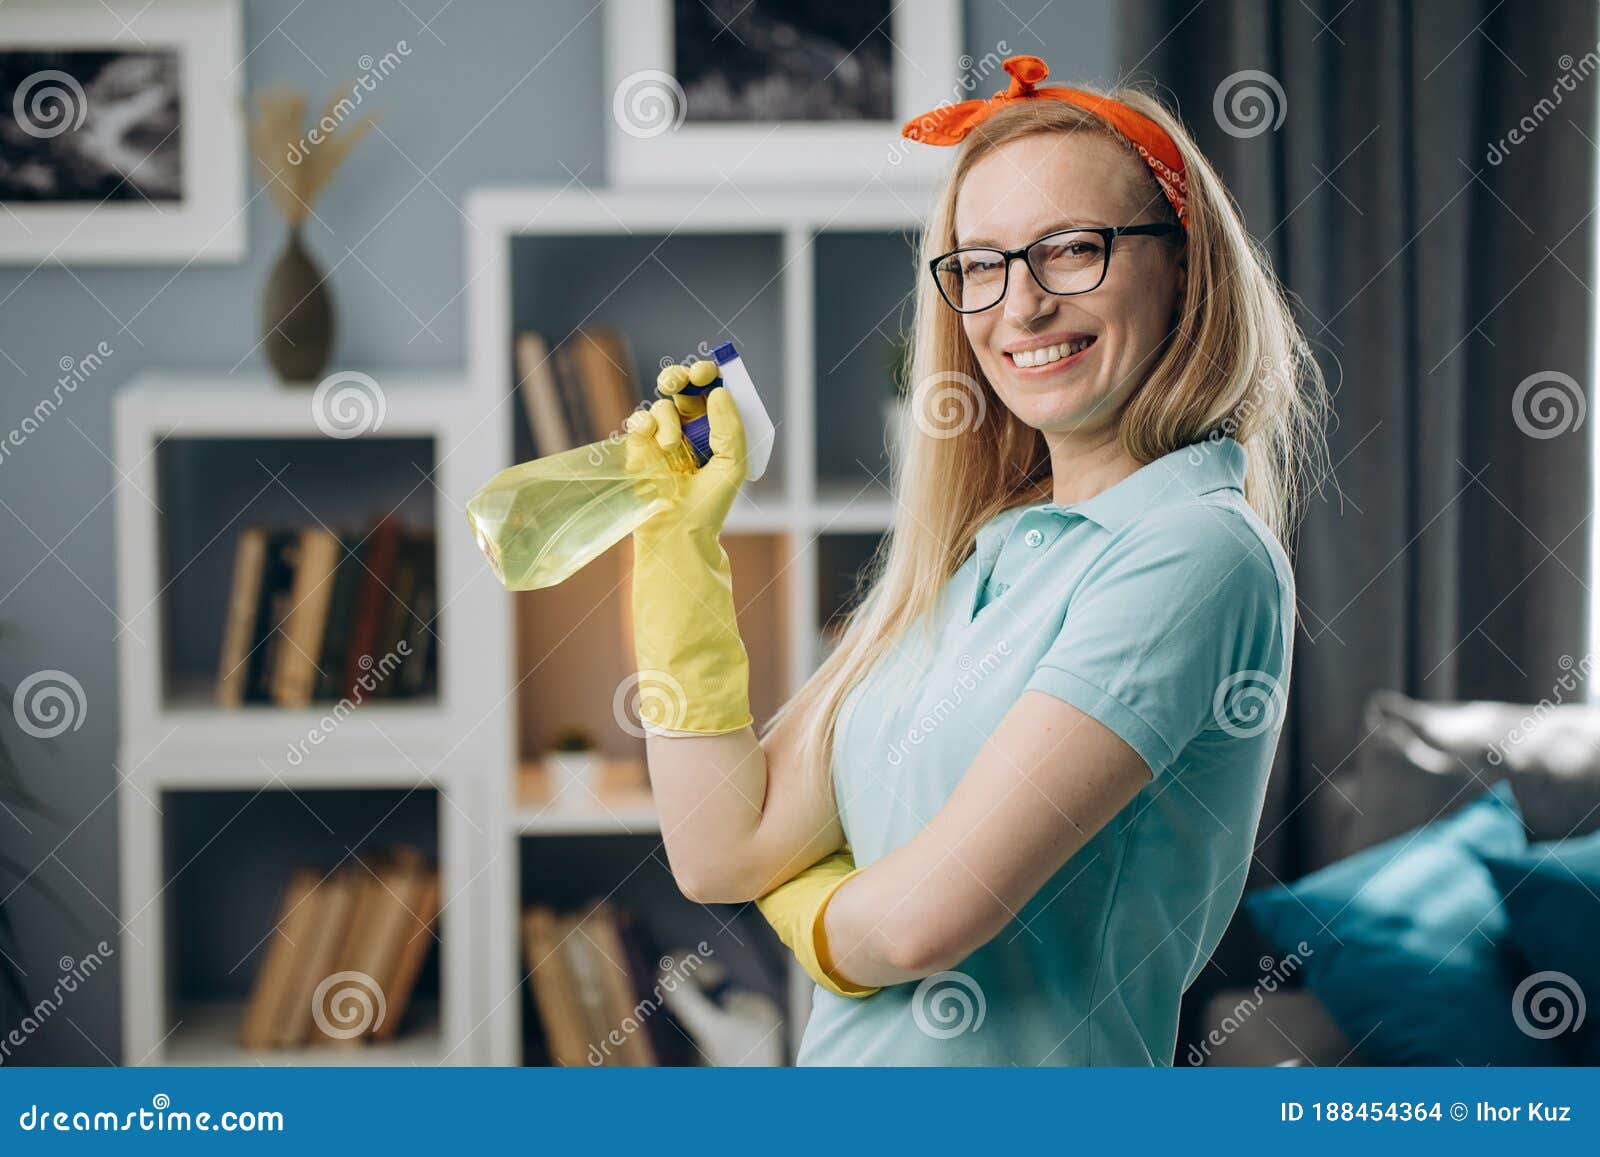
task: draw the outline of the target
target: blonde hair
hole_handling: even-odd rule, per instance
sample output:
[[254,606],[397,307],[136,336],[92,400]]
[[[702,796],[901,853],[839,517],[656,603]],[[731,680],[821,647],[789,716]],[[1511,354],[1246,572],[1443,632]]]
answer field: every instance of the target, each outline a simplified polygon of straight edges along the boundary
[[[976,531],[996,514],[1015,505],[1049,499],[1053,492],[1051,460],[1044,436],[1007,410],[984,377],[957,314],[944,303],[926,270],[929,260],[955,247],[954,212],[963,179],[978,161],[1008,142],[1037,133],[1090,131],[1118,141],[1148,187],[1150,209],[1176,224],[1176,215],[1133,145],[1098,117],[1073,105],[1043,100],[1022,102],[981,122],[962,144],[921,237],[909,375],[919,385],[912,402],[920,410],[892,467],[896,509],[893,527],[861,578],[866,595],[843,622],[837,644],[812,677],[768,722],[767,732],[782,725],[795,736],[800,764],[814,772],[819,789],[828,790],[834,732],[846,695],[906,631],[920,621],[931,629],[931,609],[974,545]],[[1119,437],[1126,452],[1142,465],[1202,439],[1232,436],[1247,450],[1245,500],[1280,539],[1290,532],[1303,489],[1326,455],[1321,433],[1327,405],[1323,378],[1264,253],[1245,229],[1231,196],[1179,120],[1138,88],[1105,92],[1158,122],[1181,152],[1188,179],[1187,280],[1173,330],[1148,374],[1127,401],[1119,419]],[[930,404],[959,409],[957,434],[934,425],[945,417],[929,413]]]

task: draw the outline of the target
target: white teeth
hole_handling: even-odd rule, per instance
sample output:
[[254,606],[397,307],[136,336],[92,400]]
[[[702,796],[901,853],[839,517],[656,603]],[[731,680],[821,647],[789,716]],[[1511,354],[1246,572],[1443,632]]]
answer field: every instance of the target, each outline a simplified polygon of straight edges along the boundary
[[1014,363],[1020,368],[1031,368],[1049,364],[1078,352],[1087,346],[1094,339],[1090,338],[1081,338],[1069,343],[1016,352],[1012,355]]

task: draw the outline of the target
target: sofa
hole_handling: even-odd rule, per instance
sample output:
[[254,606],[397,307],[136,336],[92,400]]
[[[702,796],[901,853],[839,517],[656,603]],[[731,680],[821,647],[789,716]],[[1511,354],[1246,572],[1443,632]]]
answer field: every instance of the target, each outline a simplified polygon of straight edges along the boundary
[[[1580,704],[1530,706],[1492,702],[1424,703],[1393,692],[1380,692],[1367,703],[1364,740],[1349,793],[1353,803],[1342,847],[1347,861],[1381,845],[1391,849],[1408,845],[1415,832],[1439,829],[1504,781],[1531,843],[1573,839],[1600,831],[1600,710]],[[1363,1041],[1352,1039],[1303,973],[1274,962],[1250,989],[1231,987],[1215,993],[1203,1006],[1203,1050],[1176,1063],[1224,1066],[1344,1066],[1410,1062],[1386,1060],[1363,1053]],[[1600,898],[1585,889],[1572,920],[1587,921],[1600,939]],[[1248,893],[1241,918],[1252,918],[1260,926],[1262,905]],[[1421,983],[1407,998],[1425,1008],[1432,986]],[[1462,1011],[1438,1008],[1441,1022]],[[1600,992],[1595,993],[1594,1019],[1600,1022]],[[1570,1060],[1514,1063],[1590,1063]],[[1583,1015],[1582,996],[1575,1013]]]

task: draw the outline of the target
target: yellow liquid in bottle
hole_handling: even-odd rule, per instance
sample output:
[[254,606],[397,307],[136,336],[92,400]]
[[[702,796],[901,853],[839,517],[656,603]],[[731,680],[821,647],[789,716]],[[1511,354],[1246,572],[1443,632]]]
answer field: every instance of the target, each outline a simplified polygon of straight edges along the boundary
[[504,588],[515,591],[545,588],[560,583],[622,539],[675,498],[685,478],[694,472],[697,464],[689,447],[681,442],[665,453],[665,469],[629,470],[625,463],[625,439],[617,437],[509,467],[492,478],[467,505],[467,515],[477,542]]

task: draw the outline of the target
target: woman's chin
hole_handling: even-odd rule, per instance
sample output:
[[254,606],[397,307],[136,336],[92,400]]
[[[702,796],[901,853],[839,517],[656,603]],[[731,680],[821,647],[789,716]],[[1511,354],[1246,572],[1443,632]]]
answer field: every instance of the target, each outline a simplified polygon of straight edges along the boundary
[[1041,387],[1016,391],[1004,400],[1011,411],[1025,424],[1044,433],[1078,433],[1102,420],[1103,409],[1086,390],[1066,387],[1058,384],[1046,389],[1041,382]]

